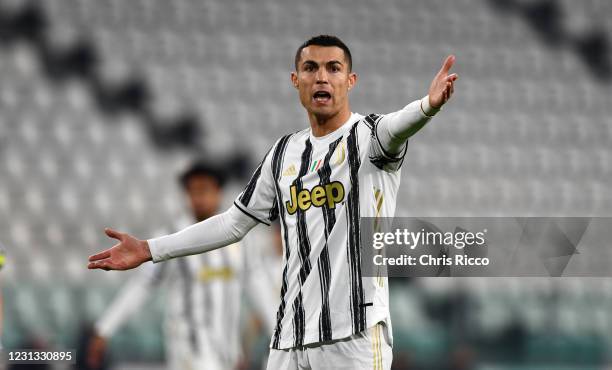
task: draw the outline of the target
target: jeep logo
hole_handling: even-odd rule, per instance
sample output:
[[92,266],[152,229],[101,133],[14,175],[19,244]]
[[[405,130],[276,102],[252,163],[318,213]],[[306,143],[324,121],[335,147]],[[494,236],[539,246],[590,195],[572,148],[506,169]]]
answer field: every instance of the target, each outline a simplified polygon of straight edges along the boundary
[[290,186],[290,192],[291,200],[286,202],[286,206],[287,210],[290,215],[294,214],[298,208],[303,211],[308,210],[311,206],[320,207],[327,203],[328,207],[331,209],[335,209],[336,204],[344,199],[345,191],[342,183],[338,181],[336,181],[323,185],[318,185],[311,189],[313,190],[302,189],[298,194],[296,185]]

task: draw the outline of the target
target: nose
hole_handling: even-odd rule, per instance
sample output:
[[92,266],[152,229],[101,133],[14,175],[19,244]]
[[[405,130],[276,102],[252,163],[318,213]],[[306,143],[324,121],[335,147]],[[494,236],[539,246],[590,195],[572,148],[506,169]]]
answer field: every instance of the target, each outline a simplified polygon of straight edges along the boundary
[[328,75],[326,70],[324,69],[326,68],[319,68],[316,75],[316,83],[320,84],[324,84],[328,83]]

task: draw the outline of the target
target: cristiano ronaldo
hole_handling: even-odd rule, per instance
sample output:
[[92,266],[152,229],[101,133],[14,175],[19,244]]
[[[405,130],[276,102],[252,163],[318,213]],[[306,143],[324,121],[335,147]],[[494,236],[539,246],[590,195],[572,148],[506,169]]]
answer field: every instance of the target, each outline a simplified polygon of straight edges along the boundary
[[207,252],[236,242],[258,223],[270,224],[275,218],[280,220],[284,254],[280,303],[271,340],[268,369],[390,369],[392,357],[392,337],[387,278],[362,276],[360,217],[394,217],[401,167],[407,148],[408,139],[424,126],[452,96],[457,74],[448,74],[456,58],[449,55],[432,81],[426,96],[393,113],[362,115],[350,111],[349,91],[356,86],[357,76],[352,70],[352,58],[349,48],[336,36],[322,35],[311,38],[298,48],[291,80],[307,113],[310,127],[281,137],[272,145],[243,191],[227,211],[176,233],[149,240],[139,240],[128,234],[106,229],[107,235],[120,241],[114,246],[89,258],[90,269],[121,270],[134,268],[147,261],[158,262],[178,257]]

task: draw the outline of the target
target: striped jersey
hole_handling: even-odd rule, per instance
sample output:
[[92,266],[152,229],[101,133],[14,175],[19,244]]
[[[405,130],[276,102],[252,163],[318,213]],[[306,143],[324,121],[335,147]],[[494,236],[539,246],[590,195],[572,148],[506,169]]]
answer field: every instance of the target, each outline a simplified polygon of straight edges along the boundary
[[280,221],[283,244],[283,263],[281,297],[270,347],[274,349],[286,349],[345,338],[365,330],[381,321],[390,326],[387,279],[379,277],[361,277],[360,217],[390,217],[394,216],[397,193],[400,181],[400,170],[407,144],[396,156],[387,154],[378,139],[376,127],[385,117],[381,115],[364,116],[353,113],[348,121],[338,129],[324,137],[314,137],[309,129],[287,135],[278,140],[266,155],[244,190],[234,202],[235,206],[260,222],[268,224],[277,217]]
[[[270,268],[260,264],[261,247],[253,245],[249,248],[243,248],[238,244],[233,244],[225,248],[215,250],[205,254],[193,255],[159,264],[146,264],[143,269],[128,282],[96,325],[97,332],[106,337],[111,337],[134,312],[145,303],[145,299],[153,293],[154,289],[164,283],[167,288],[167,294],[164,326],[166,350],[169,369],[197,368],[203,366],[199,361],[208,361],[206,368],[234,368],[238,362],[242,352],[240,337],[241,322],[240,315],[243,289],[256,294],[248,294],[251,302],[257,309],[266,324],[266,329],[273,326],[268,316],[272,316],[274,308],[269,306],[272,301],[272,292],[262,291],[262,285],[270,286],[270,279],[259,271],[251,273],[253,269]],[[252,239],[242,242],[257,244],[270,241],[260,233],[254,233]],[[179,229],[189,224],[188,222],[179,222]],[[216,360],[217,366],[212,365],[212,355]]]

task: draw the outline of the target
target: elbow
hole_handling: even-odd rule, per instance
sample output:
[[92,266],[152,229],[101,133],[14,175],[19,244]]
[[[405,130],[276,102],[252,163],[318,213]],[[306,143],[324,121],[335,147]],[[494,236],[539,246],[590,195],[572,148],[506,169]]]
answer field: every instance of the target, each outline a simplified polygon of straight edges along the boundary
[[228,232],[228,237],[232,242],[236,242],[241,240],[257,223],[249,217],[247,216],[234,205],[224,214],[224,220],[226,223],[226,229]]
[[228,238],[233,242],[237,242],[243,239],[246,234],[247,234],[248,230],[245,231],[244,229],[237,225],[232,225],[229,229],[228,228],[229,232]]

